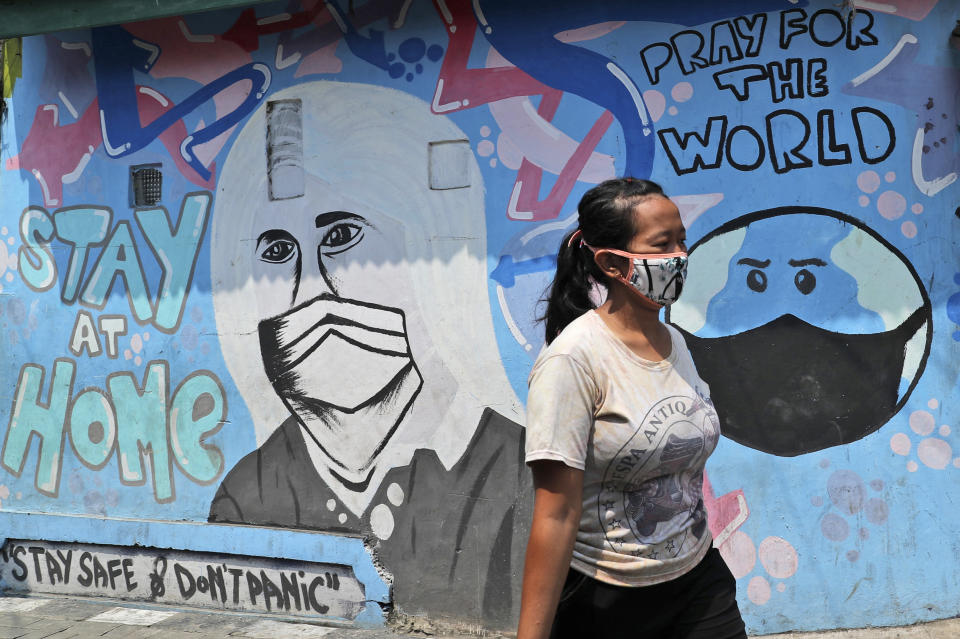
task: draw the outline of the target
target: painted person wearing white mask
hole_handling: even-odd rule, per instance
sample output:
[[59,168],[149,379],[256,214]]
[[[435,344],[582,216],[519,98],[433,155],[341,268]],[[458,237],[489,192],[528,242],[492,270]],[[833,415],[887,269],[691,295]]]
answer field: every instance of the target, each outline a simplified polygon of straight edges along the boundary
[[[659,319],[660,310],[680,297],[686,272],[685,230],[677,208],[654,182],[630,178],[609,180],[587,191],[578,205],[579,228],[563,238],[545,315],[547,345],[530,373],[527,409],[526,461],[533,471],[535,494],[533,521],[526,553],[518,639],[579,638],[597,635],[675,639],[737,639],[747,637],[736,600],[735,580],[712,543],[702,496],[703,467],[719,438],[719,421],[706,384],[699,376],[681,335]],[[594,301],[597,284],[606,290],[606,298],[598,307]]]
[[[503,628],[515,624],[519,595],[518,574],[532,491],[523,461],[519,403],[507,380],[495,341],[487,288],[487,260],[483,178],[469,145],[463,145],[464,183],[443,189],[431,188],[431,143],[465,140],[466,136],[448,117],[432,114],[427,102],[396,90],[357,83],[310,81],[278,91],[246,121],[221,170],[211,236],[211,274],[218,335],[227,367],[250,416],[249,422],[236,417],[230,427],[239,435],[254,431],[258,445],[228,471],[210,505],[209,521],[363,534],[380,565],[392,574],[393,600],[400,609],[422,610]],[[484,594],[471,599],[445,595],[464,583]]]

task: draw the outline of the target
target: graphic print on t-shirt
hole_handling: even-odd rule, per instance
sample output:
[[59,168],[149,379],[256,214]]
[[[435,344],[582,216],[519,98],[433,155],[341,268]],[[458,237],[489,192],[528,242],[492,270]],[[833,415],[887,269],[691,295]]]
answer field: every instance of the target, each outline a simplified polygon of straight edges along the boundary
[[598,515],[608,543],[615,552],[657,559],[679,556],[691,534],[694,543],[700,539],[706,529],[706,515],[700,492],[703,465],[719,434],[718,421],[709,399],[699,395],[695,397],[673,396],[659,400],[646,415],[638,428],[605,469]]

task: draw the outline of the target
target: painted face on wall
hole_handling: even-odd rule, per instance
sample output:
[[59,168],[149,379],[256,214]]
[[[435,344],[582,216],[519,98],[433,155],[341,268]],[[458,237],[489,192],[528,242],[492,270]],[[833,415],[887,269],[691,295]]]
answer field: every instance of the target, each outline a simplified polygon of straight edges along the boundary
[[746,215],[730,222],[711,233],[691,248],[691,270],[683,298],[669,310],[668,320],[683,331],[700,374],[708,382],[721,421],[723,434],[745,445],[777,455],[792,456],[855,441],[880,428],[902,407],[924,368],[930,341],[930,304],[914,270],[898,251],[873,231],[851,217],[821,209],[794,207]]
[[[304,429],[308,448],[319,473],[354,512],[362,512],[388,469],[408,463],[416,449],[431,448],[448,468],[463,456],[485,406],[509,416],[519,415],[519,404],[504,373],[494,338],[486,285],[486,240],[482,178],[469,144],[450,144],[467,138],[447,117],[432,114],[428,103],[398,91],[364,84],[319,81],[300,84],[273,94],[247,121],[232,147],[219,179],[211,237],[211,272],[217,327],[225,362],[253,420],[258,446],[284,421],[294,417]],[[459,183],[431,189],[431,142],[445,144],[445,169],[457,165]]]
[[[363,481],[365,470],[387,440],[420,391],[423,382],[410,350],[404,310],[412,298],[409,273],[396,242],[405,235],[404,225],[335,185],[307,174],[305,196],[266,203],[254,218],[253,230],[256,241],[250,243],[254,298],[257,310],[261,357],[272,387],[318,445],[338,466],[338,472],[352,481]],[[366,174],[377,174],[372,161]]]

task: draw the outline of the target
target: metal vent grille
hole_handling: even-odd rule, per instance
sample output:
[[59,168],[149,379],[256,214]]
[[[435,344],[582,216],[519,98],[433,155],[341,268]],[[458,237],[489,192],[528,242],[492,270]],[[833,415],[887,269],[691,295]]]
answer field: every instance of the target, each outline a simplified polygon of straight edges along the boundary
[[162,174],[159,166],[139,166],[131,168],[131,198],[133,207],[153,206],[160,202],[162,195]]

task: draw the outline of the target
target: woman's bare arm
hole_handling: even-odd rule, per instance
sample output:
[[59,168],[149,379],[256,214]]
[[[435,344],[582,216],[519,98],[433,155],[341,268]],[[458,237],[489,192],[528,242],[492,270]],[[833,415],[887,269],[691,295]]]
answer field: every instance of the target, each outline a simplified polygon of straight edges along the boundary
[[548,639],[571,556],[582,509],[583,471],[567,466],[561,462],[544,460],[531,462],[535,491],[535,498],[532,524],[526,552],[522,590],[521,607],[517,639]]

